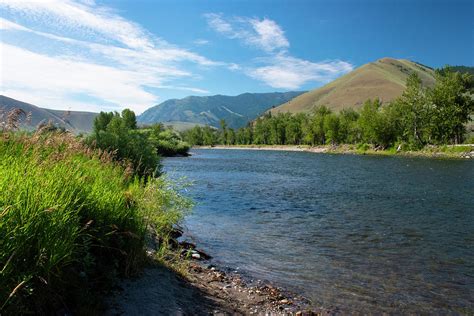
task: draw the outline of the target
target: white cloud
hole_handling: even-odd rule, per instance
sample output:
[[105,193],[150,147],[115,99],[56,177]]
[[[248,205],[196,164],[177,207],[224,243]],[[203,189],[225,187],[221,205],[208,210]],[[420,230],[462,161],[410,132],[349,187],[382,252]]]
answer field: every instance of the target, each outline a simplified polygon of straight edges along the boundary
[[289,42],[286,38],[282,29],[275,21],[265,18],[261,20],[256,18],[250,18],[240,17],[232,18],[226,21],[221,14],[212,13],[208,13],[204,15],[210,27],[217,32],[231,39],[239,39],[249,45],[268,52],[271,52],[275,50],[285,49],[289,47]]
[[228,69],[232,71],[242,70],[241,69],[241,68],[238,64],[232,63],[231,62],[228,66]]
[[8,10],[13,11],[20,12],[36,20],[53,22],[55,27],[76,32],[80,30],[86,35],[100,35],[105,38],[111,39],[132,48],[153,47],[155,42],[148,33],[135,23],[128,21],[113,13],[108,8],[96,6],[94,2],[81,3],[65,0],[20,1],[14,0],[2,0],[1,5]]
[[195,39],[197,40],[193,41],[194,44],[200,46],[206,45],[209,44],[209,41],[205,39]]
[[284,33],[283,29],[273,20],[266,18],[261,19],[242,17],[226,18],[221,14],[209,13],[204,15],[210,27],[227,38],[240,40],[249,45],[259,49],[266,53],[266,57],[256,58],[257,66],[244,67],[229,65],[228,68],[232,70],[243,70],[245,74],[255,79],[263,82],[270,87],[281,89],[297,89],[308,82],[313,82],[326,83],[347,72],[352,71],[353,67],[350,63],[338,60],[329,60],[318,62],[314,62],[293,57],[288,51],[290,44]]
[[231,37],[232,39],[235,35],[235,32],[231,24],[223,20],[223,19],[220,14],[212,13],[206,13],[208,14],[204,14],[204,16],[207,20],[208,23],[211,28],[220,33],[225,34]]
[[[0,18],[0,31],[7,36],[2,35],[0,80],[2,93],[12,97],[22,97],[20,100],[43,106],[58,108],[67,104],[74,110],[82,110],[84,106],[97,111],[102,109],[105,105],[119,109],[127,106],[139,112],[156,103],[158,97],[151,93],[149,88],[184,90],[199,93],[209,93],[201,88],[173,84],[177,79],[198,77],[193,71],[192,65],[206,67],[223,66],[228,67],[226,63],[216,62],[198,54],[172,45],[146,31],[138,25],[122,18],[107,8],[95,5],[94,1],[54,1],[20,2],[8,0],[2,0],[0,6],[14,21]],[[89,104],[78,99],[79,94],[83,100],[91,100],[96,104]],[[21,36],[16,36],[15,32],[22,32]]]
[[265,51],[270,52],[276,49],[288,48],[290,44],[286,38],[283,31],[277,23],[272,20],[264,18],[263,20],[253,19],[249,21],[258,36],[251,36],[248,38],[246,40],[256,46],[259,47]]
[[[106,103],[117,104],[134,108],[141,111],[156,102],[156,97],[142,88],[143,85],[162,85],[161,81],[152,75],[95,64],[87,63],[66,58],[51,57],[39,54],[13,46],[1,43],[2,90],[19,91],[20,90],[27,91],[33,95],[40,93],[50,100],[57,100],[65,104],[74,103],[74,95],[82,94],[102,100]],[[55,108],[61,104],[50,104]],[[7,91],[2,91],[2,94],[8,94]]]
[[347,72],[351,71],[354,67],[349,63],[337,60],[335,61],[326,61],[316,63],[284,55],[278,55],[267,60],[270,64],[265,66],[247,69],[247,74],[252,77],[265,83],[273,88],[290,89],[297,89],[309,81],[313,81],[325,83],[330,81]]

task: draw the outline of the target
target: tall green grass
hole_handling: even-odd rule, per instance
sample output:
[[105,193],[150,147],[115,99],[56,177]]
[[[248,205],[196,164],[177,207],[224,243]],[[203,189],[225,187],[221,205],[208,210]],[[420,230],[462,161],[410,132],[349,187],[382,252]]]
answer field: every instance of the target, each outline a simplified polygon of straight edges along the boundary
[[15,314],[24,313],[47,314],[63,311],[85,314],[100,307],[100,294],[106,291],[117,275],[127,276],[135,272],[144,261],[144,244],[147,230],[153,227],[159,235],[166,236],[174,225],[181,220],[190,203],[181,197],[165,179],[161,178],[145,181],[133,176],[129,169],[112,161],[107,153],[89,150],[71,135],[54,133],[27,135],[5,132],[0,134],[0,314]]

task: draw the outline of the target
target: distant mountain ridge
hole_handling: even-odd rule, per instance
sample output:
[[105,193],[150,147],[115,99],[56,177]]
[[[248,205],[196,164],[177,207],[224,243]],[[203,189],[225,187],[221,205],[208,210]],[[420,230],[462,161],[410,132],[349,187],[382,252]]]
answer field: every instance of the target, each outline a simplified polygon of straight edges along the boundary
[[187,124],[192,123],[202,125],[210,125],[218,128],[220,119],[225,119],[229,127],[236,128],[243,126],[263,113],[274,106],[278,106],[305,92],[297,91],[291,92],[255,93],[246,93],[235,96],[216,95],[212,96],[191,96],[181,99],[172,99],[150,108],[137,117],[140,124],[150,124],[160,122],[164,123],[171,122],[175,124],[181,122]]
[[98,113],[77,111],[71,111],[53,110],[41,108],[32,104],[26,103],[0,94],[0,111],[8,112],[9,111],[16,108],[24,110],[27,113],[31,113],[31,118],[29,122],[22,122],[22,128],[29,129],[35,129],[39,124],[50,122],[57,126],[62,127],[74,133],[87,133],[92,131],[94,118],[96,117]]
[[413,72],[417,73],[425,86],[433,86],[435,82],[434,71],[433,69],[424,65],[411,61],[403,59],[383,58],[376,61],[361,66],[349,73],[344,75],[324,86],[307,92],[280,106],[270,110],[272,113],[285,112],[297,113],[300,112],[308,112],[318,106],[324,105],[336,111],[349,107],[356,108],[360,108],[367,99],[380,99],[383,103],[387,103],[400,96],[405,88],[406,79]]

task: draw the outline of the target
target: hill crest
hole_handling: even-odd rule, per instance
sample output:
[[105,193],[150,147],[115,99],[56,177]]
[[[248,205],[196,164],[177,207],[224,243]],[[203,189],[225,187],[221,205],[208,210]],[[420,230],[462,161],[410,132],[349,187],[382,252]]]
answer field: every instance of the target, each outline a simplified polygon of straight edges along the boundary
[[415,71],[420,77],[425,86],[432,86],[435,82],[433,69],[424,65],[404,59],[397,59],[386,57],[373,62],[360,66],[353,71],[321,87],[307,92],[280,106],[270,110],[272,113],[285,112],[290,112],[294,113],[310,111],[316,107],[324,104],[336,112],[348,107],[359,109],[368,98],[373,99],[378,98],[384,103],[388,103],[400,95],[404,90],[407,77]]

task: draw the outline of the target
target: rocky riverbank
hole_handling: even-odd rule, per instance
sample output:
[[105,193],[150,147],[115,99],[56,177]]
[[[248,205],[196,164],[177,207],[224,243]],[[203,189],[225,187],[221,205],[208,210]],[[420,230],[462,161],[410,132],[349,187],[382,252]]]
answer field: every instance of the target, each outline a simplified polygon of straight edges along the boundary
[[186,242],[180,242],[176,250],[187,263],[184,273],[178,273],[165,265],[157,263],[154,259],[157,243],[152,243],[148,251],[151,262],[141,275],[135,279],[124,280],[119,284],[118,289],[108,301],[108,308],[106,315],[233,315],[328,315],[336,313],[338,309],[328,310],[315,310],[306,299],[269,283],[244,277],[237,271],[216,267],[205,253],[196,249],[193,244]]

